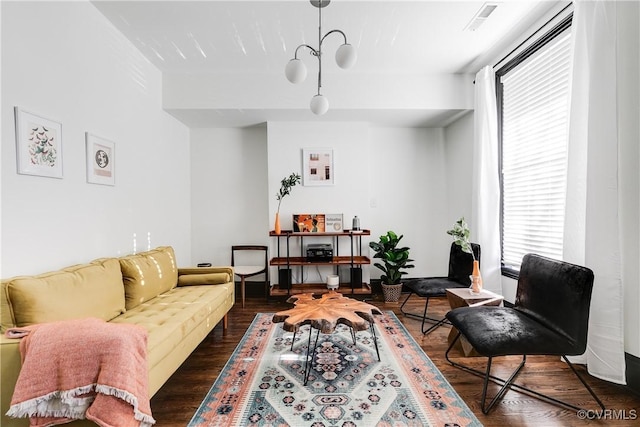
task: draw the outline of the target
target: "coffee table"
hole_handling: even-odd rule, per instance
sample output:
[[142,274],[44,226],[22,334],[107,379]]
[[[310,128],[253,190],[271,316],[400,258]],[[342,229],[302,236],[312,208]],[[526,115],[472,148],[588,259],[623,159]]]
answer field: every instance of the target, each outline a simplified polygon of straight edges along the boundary
[[[484,289],[478,294],[472,294],[468,288],[450,288],[446,290],[447,298],[451,309],[462,307],[471,307],[484,305],[493,306],[501,306],[503,303],[503,296]],[[462,335],[455,346],[466,356],[470,357],[479,355]],[[458,332],[453,326],[448,334],[448,343],[451,344],[455,338]]]
[[[294,295],[286,301],[294,304],[293,308],[275,313],[272,320],[275,323],[283,322],[283,329],[289,332],[294,332],[294,337],[292,343],[292,350],[295,336],[302,326],[310,325],[309,335],[305,363],[304,385],[306,385],[311,371],[316,352],[319,333],[329,334],[333,332],[338,324],[343,324],[351,328],[354,344],[356,344],[355,332],[369,329],[375,345],[378,360],[380,360],[378,345],[374,325],[374,314],[383,314],[378,308],[368,303],[345,297],[336,291],[323,294],[320,298],[316,298],[310,293]],[[313,347],[311,343],[313,329],[317,331]]]

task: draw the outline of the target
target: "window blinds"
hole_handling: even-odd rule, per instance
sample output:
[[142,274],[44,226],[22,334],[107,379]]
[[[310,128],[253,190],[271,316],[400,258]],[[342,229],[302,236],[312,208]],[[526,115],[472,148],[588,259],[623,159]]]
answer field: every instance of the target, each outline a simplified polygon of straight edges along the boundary
[[558,259],[562,257],[566,178],[570,72],[571,58],[570,30],[566,30],[538,50],[500,78],[502,89],[502,150],[503,220],[502,245],[504,266],[518,270],[523,256],[530,252]]

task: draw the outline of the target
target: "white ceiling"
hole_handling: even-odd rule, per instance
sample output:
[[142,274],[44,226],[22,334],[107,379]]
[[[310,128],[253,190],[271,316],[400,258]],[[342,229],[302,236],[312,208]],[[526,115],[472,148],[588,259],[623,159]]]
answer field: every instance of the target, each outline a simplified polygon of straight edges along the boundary
[[[318,48],[318,10],[306,0],[274,1],[263,0],[253,1],[100,1],[92,2],[142,53],[164,73],[284,74],[284,67],[299,44],[305,43]],[[353,73],[376,74],[397,80],[408,74],[440,74],[475,73],[487,58],[515,39],[525,29],[555,6],[557,2],[516,0],[496,2],[498,7],[476,32],[464,29],[486,1],[394,1],[334,0],[322,10],[323,33],[333,29],[341,29],[358,51],[358,61],[353,69]],[[296,112],[271,111],[267,108],[247,105],[243,110],[252,110],[249,115],[235,109],[208,111],[187,108],[175,115],[190,126],[219,126],[221,121],[228,124],[248,125],[275,118],[279,120],[297,120]],[[445,109],[420,112],[408,109],[404,118],[402,112],[395,108],[388,111],[378,111],[381,116],[400,123],[419,123],[433,125],[449,119],[458,112]],[[342,38],[332,34],[323,44],[323,51],[332,57]],[[300,57],[306,62],[311,77],[316,71],[316,65],[303,53]],[[356,120],[360,117],[356,110],[335,119]]]

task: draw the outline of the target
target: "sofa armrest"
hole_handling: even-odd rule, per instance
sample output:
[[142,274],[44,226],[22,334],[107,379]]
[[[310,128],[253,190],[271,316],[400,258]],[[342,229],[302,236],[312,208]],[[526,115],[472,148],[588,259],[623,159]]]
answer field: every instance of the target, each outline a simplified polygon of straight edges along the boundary
[[203,285],[213,285],[233,282],[233,267],[189,267],[187,268],[178,268],[178,286]]

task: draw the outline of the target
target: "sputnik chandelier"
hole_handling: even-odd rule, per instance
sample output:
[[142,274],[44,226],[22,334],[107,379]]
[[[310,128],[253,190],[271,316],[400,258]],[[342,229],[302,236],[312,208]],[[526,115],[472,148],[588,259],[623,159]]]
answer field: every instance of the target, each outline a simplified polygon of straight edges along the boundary
[[289,61],[285,69],[285,74],[288,80],[293,83],[300,83],[306,78],[307,70],[303,62],[298,57],[298,51],[302,48],[309,48],[310,54],[318,59],[318,73],[317,94],[311,99],[310,106],[311,111],[319,116],[328,112],[329,102],[327,98],[321,94],[322,80],[322,45],[327,36],[333,33],[340,33],[344,39],[344,44],[341,45],[336,52],[335,58],[339,67],[343,69],[348,69],[356,62],[357,56],[356,50],[352,45],[347,43],[346,35],[341,30],[333,29],[322,36],[322,9],[330,4],[330,0],[310,0],[311,4],[318,9],[319,20],[318,35],[318,48],[316,49],[306,44],[302,44],[297,47],[295,51],[294,58]]

